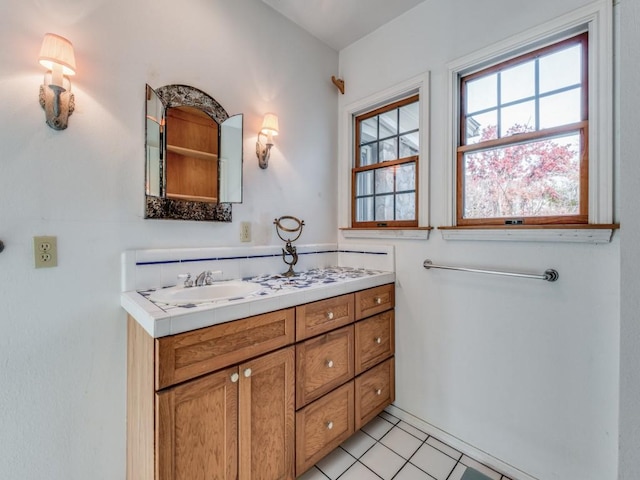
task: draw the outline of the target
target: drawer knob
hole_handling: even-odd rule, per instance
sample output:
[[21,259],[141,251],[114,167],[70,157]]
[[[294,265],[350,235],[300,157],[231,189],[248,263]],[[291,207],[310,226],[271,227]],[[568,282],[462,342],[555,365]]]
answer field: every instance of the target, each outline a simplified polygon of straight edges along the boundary
[[331,360],[327,360],[326,362],[326,366],[329,368],[333,368],[334,364],[335,363]]
[[326,423],[326,426],[328,430],[331,430],[333,427],[333,423],[334,422],[330,421]]
[[381,337],[376,337],[374,340],[376,344],[381,344],[382,340]]
[[230,377],[232,383],[234,383],[238,382],[239,378],[239,377],[238,373],[233,373]]
[[248,368],[244,370],[244,376],[247,378],[251,376],[252,372],[250,368]]
[[334,313],[332,311],[328,311],[330,312],[327,312],[326,316],[328,320],[333,320],[334,318]]
[[376,395],[380,396],[382,394],[382,390],[381,389],[377,389],[375,393],[376,393]]
[[375,297],[375,302],[378,306],[379,305],[382,303],[382,298],[380,297]]

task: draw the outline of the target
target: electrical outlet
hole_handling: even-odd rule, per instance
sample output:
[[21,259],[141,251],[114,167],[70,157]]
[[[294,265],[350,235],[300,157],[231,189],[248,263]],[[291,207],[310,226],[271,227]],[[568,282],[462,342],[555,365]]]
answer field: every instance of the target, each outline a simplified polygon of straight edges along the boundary
[[34,246],[34,252],[35,268],[42,268],[57,267],[57,237],[53,236],[33,236]]
[[251,223],[249,222],[241,222],[240,239],[241,242],[250,242],[251,240]]

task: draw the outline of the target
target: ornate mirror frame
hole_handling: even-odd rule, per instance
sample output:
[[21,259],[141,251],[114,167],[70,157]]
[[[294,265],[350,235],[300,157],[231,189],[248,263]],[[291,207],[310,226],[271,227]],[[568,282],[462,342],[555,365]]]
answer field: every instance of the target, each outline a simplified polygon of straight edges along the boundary
[[[147,186],[145,186],[145,218],[152,219],[173,219],[203,221],[232,222],[232,203],[212,203],[172,199],[149,194]],[[228,113],[217,101],[206,93],[194,87],[183,85],[176,84],[163,86],[154,91],[148,84],[146,97],[148,100],[149,90],[153,90],[164,106],[165,112],[167,108],[185,106],[194,107],[205,113],[220,125],[229,118]],[[164,173],[162,161],[160,161],[160,182],[162,185]],[[148,185],[149,180],[148,165],[145,165],[145,184]],[[145,139],[149,138],[149,132],[145,131]],[[147,157],[146,162],[150,162]]]

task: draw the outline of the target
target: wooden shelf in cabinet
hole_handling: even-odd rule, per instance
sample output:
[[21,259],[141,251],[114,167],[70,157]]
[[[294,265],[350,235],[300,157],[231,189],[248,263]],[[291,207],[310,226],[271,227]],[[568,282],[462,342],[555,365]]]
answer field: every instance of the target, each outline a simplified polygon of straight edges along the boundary
[[218,155],[214,153],[210,153],[205,151],[201,151],[174,145],[167,144],[167,151],[178,154],[180,155],[198,159],[216,161],[218,160]]

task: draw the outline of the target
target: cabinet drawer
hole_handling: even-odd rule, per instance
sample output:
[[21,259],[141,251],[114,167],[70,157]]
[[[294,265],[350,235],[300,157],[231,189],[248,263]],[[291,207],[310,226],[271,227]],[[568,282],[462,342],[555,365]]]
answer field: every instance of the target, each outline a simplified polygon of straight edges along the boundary
[[296,413],[296,475],[299,476],[350,436],[354,431],[354,383],[351,381]]
[[355,379],[355,393],[356,397],[355,402],[355,430],[359,429],[376,416],[381,411],[395,400],[395,365],[394,358],[391,358],[386,361],[364,373]]
[[306,339],[348,324],[354,322],[354,294],[349,294],[342,296],[319,301],[296,307],[296,340],[298,341]]
[[361,291],[355,293],[355,311],[356,321],[393,308],[395,304],[395,293],[394,284],[389,284]]
[[296,345],[296,377],[297,381],[296,396],[296,407],[300,408],[354,377],[354,326],[350,325],[311,339]]
[[156,339],[156,389],[158,390],[243,361],[293,343],[294,339],[294,308],[278,311],[234,321],[167,337]]
[[355,324],[355,374],[359,374],[393,355],[395,351],[394,328],[394,311],[390,310],[359,322]]

